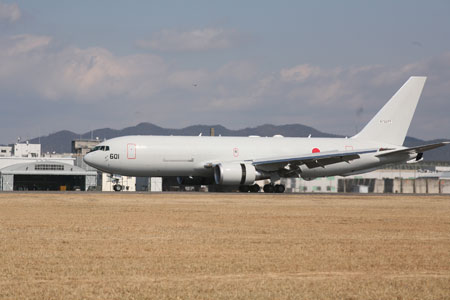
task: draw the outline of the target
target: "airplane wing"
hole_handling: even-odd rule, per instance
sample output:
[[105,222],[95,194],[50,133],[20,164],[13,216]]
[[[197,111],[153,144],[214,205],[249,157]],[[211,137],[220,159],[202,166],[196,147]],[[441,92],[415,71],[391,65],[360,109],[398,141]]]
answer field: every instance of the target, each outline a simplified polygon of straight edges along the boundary
[[422,153],[426,151],[430,150],[444,146],[448,144],[450,144],[450,141],[445,141],[443,142],[437,143],[424,145],[413,147],[395,150],[391,151],[381,152],[382,153],[375,155],[378,157],[388,156],[391,155],[403,153],[407,154]]
[[352,151],[330,151],[318,153],[314,153],[300,156],[272,157],[270,158],[253,160],[252,164],[256,167],[263,169],[269,170],[275,170],[280,169],[289,164],[294,165],[298,165],[305,164],[310,168],[323,167],[332,164],[340,162],[347,162],[352,160],[357,159],[363,154],[377,152],[379,149],[364,149],[366,150]]

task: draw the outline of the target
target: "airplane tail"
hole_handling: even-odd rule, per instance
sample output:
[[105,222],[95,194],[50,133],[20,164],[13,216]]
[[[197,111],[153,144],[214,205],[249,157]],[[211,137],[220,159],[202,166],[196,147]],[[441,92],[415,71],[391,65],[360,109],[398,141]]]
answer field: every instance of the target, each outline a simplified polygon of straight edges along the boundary
[[360,132],[353,137],[359,139],[376,141],[396,145],[403,145],[405,138],[426,80],[426,77],[412,76],[406,82],[382,108]]

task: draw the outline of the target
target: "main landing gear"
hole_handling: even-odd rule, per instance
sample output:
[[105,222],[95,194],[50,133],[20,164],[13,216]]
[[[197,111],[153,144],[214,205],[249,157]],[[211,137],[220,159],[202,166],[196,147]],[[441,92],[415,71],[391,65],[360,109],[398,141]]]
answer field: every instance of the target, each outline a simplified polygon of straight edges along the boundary
[[267,184],[265,185],[264,185],[263,189],[265,193],[284,193],[285,189],[285,186],[281,184],[277,184],[275,185],[271,184]]
[[251,193],[256,193],[260,191],[260,186],[256,183],[252,185],[243,185],[239,186],[239,191],[244,193],[253,192]]
[[[275,185],[271,184],[268,184],[264,185],[263,190],[266,193],[284,193],[285,189],[285,186],[281,184],[277,184]],[[247,193],[249,192],[256,193],[260,191],[260,187],[257,183],[252,185],[243,185],[239,186],[239,191],[243,193]]]

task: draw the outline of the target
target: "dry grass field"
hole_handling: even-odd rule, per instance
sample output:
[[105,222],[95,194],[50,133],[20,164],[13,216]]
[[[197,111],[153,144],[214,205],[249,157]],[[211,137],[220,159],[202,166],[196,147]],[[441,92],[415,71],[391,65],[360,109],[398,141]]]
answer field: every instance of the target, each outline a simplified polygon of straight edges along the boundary
[[162,194],[36,193],[1,193],[0,201],[0,299],[450,299],[450,196],[415,196],[299,195],[263,195],[182,193]]

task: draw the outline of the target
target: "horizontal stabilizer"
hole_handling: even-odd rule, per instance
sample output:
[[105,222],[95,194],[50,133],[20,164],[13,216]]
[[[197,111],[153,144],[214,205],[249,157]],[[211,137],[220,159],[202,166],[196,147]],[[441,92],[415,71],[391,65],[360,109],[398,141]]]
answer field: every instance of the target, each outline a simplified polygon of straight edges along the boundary
[[446,141],[444,142],[436,143],[432,144],[424,145],[408,148],[401,149],[397,150],[382,152],[380,153],[375,156],[380,157],[392,155],[402,153],[414,154],[415,153],[421,153],[450,144],[450,141]]

